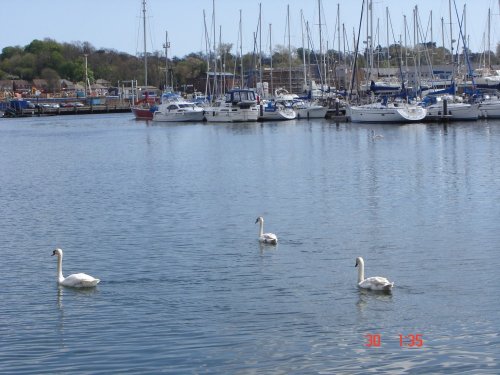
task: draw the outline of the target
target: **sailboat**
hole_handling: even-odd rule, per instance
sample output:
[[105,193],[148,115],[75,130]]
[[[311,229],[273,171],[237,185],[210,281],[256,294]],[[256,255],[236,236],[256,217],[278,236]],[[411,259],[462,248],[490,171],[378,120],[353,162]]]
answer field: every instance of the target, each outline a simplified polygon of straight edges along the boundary
[[[281,100],[277,100],[277,98],[265,99],[260,100],[259,107],[259,112],[258,121],[267,121],[269,120],[274,121],[291,120],[295,119],[297,115],[291,105],[291,101]],[[269,38],[271,62],[271,88],[273,87],[272,68],[272,46],[271,23],[269,26]],[[260,20],[259,23],[260,26]]]
[[[349,104],[346,108],[346,114],[350,121],[361,123],[365,122],[376,123],[399,123],[418,122],[423,120],[427,114],[427,110],[420,106],[414,104],[410,104],[407,99],[405,86],[403,81],[399,96],[400,97],[390,102],[388,96],[381,97],[377,102],[363,105],[355,105]],[[372,38],[373,32],[369,32],[367,36],[367,40],[369,52],[370,64],[369,63],[371,73],[373,66],[373,49]],[[367,0],[367,15],[370,25],[373,26],[372,18],[373,4],[373,0]],[[365,2],[363,0],[360,23],[360,28],[363,14],[363,9]],[[355,71],[357,55],[356,57],[353,70]],[[354,81],[354,76],[351,83],[352,88]],[[358,34],[358,46],[360,37]],[[358,49],[356,46],[356,56]],[[402,74],[400,65],[400,74]]]
[[[154,96],[150,96],[148,92],[146,91],[144,98],[139,100],[130,107],[136,119],[143,120],[152,120],[154,112],[157,110],[157,105],[156,107]],[[142,11],[143,15],[143,23],[144,45],[144,68],[145,86],[147,86],[147,60],[146,37],[146,0],[142,0],[143,7]]]

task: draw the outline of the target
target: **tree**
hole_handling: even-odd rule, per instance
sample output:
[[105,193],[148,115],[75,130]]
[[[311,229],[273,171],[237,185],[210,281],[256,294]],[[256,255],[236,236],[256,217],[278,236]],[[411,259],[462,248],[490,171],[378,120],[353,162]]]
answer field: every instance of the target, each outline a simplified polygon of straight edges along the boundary
[[50,68],[44,68],[42,72],[41,77],[47,81],[48,90],[54,92],[59,91],[60,89],[60,77],[58,73],[54,70]]
[[201,75],[206,73],[206,65],[205,61],[193,57],[189,57],[184,60],[179,62],[175,65],[174,70],[175,77],[179,84],[185,84],[191,81]]

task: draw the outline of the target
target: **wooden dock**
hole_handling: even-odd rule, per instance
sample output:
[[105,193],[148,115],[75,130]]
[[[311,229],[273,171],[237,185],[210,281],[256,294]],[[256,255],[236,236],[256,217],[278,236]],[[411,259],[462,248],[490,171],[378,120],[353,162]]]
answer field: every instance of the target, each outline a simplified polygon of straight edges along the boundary
[[64,107],[60,107],[56,108],[52,107],[46,107],[40,106],[36,108],[26,108],[15,110],[10,109],[5,110],[3,117],[22,117],[45,116],[65,115],[88,114],[118,113],[126,113],[131,112],[130,104],[113,104],[111,105],[91,105]]

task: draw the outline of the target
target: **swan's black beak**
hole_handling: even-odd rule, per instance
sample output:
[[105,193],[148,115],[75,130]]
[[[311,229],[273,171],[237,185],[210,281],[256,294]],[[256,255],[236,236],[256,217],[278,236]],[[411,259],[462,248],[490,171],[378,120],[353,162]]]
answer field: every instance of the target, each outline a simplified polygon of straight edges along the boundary
[[358,261],[356,261],[355,267],[359,266],[358,265]]
[[257,218],[255,222],[256,223],[258,223],[259,219]]
[[52,256],[56,255],[56,251],[54,250],[51,256]]

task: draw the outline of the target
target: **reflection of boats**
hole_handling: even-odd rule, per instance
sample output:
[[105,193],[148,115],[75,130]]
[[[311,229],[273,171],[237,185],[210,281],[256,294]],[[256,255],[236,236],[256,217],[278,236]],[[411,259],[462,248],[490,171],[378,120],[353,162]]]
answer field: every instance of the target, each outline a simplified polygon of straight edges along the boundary
[[291,120],[296,118],[297,114],[291,106],[285,102],[281,102],[274,100],[262,100],[259,106],[259,115],[258,119],[261,121],[272,120]]
[[422,107],[401,102],[393,102],[389,103],[385,102],[379,102],[370,104],[357,106],[348,105],[346,113],[351,122],[368,122],[391,123],[402,123],[423,121],[427,113],[426,109]]
[[162,103],[154,113],[153,117],[153,121],[166,122],[178,122],[203,121],[204,116],[204,112],[202,108],[197,106],[193,103],[182,100],[174,100]]
[[257,121],[259,113],[255,93],[253,90],[239,89],[233,89],[226,93],[225,97],[215,102],[213,106],[205,108],[205,117],[208,122],[240,122]]

